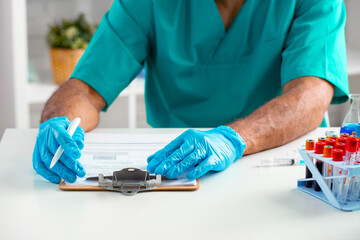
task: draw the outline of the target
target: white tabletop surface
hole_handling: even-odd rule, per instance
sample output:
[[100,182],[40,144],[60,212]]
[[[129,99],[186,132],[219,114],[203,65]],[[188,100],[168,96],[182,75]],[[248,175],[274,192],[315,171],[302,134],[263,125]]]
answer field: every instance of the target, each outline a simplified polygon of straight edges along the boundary
[[[227,170],[217,173],[212,173],[200,178],[200,189],[193,192],[155,192],[141,193],[131,197],[112,192],[68,192],[59,190],[57,185],[47,182],[35,173],[32,167],[32,153],[37,133],[35,129],[23,130],[7,129],[1,141],[0,148],[0,239],[98,239],[102,240],[119,239],[292,239],[360,239],[360,211],[344,212],[336,209],[324,202],[296,189],[297,179],[305,177],[305,166],[266,168],[255,167],[260,159],[270,157],[284,157],[288,151],[295,149],[310,137],[323,136],[325,129],[318,129],[282,147],[244,157],[230,166]],[[163,131],[185,131],[177,129],[138,129],[134,132],[151,133]],[[128,133],[132,131],[125,129],[97,129],[95,132]]]

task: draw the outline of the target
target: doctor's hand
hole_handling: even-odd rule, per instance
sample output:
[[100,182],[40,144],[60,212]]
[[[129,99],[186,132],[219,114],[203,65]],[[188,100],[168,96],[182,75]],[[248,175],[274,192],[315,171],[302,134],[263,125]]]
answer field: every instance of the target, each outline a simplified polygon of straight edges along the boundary
[[[67,129],[70,124],[71,123],[67,117],[55,117],[41,124],[39,130],[33,155],[33,166],[36,172],[52,183],[59,183],[63,179],[68,182],[76,182],[77,176],[84,177],[85,175],[85,171],[82,165],[77,160],[81,155],[81,151],[84,146],[84,131],[79,125],[72,137],[67,133]],[[53,168],[49,169],[50,164],[55,153],[58,148],[60,144],[64,150],[64,151],[60,158]]]
[[221,126],[208,131],[202,131],[190,129],[186,131],[166,146],[161,150],[152,155],[147,159],[148,163],[147,169],[151,173],[164,175],[170,179],[175,178],[188,171],[187,178],[191,180],[198,178],[209,171],[221,171],[225,169],[236,160],[242,157],[246,145],[242,138],[234,131],[229,127],[225,126]]

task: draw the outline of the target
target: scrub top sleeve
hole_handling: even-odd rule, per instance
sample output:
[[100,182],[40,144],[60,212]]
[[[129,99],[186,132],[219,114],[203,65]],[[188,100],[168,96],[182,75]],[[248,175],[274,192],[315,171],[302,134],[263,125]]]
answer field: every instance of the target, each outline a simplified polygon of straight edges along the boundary
[[[71,78],[76,78],[88,84],[98,92],[104,99],[107,105],[103,110],[104,112],[117,97],[130,83],[137,75],[143,67],[144,62],[147,57],[149,44],[148,35],[146,28],[150,26],[140,26],[141,21],[136,21],[136,17],[141,16],[141,12],[136,16],[130,15],[132,5],[127,6],[128,1],[124,2],[119,0],[115,0],[110,10],[104,16],[99,26],[90,43],[71,76]],[[143,11],[142,17],[145,18],[149,16],[147,6],[137,11]]]
[[349,93],[349,89],[347,71],[346,48],[344,30],[346,18],[345,6],[342,0],[302,0],[297,3],[295,15],[287,36],[282,54],[281,75],[281,82],[282,86],[294,79],[306,76],[313,76],[325,79],[335,86],[334,96],[331,103],[335,104],[347,101]]

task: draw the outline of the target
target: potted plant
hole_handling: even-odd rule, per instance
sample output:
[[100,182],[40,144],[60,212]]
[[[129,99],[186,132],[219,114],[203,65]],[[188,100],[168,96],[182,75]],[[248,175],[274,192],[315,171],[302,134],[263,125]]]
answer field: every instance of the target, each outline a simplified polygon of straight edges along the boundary
[[50,47],[50,53],[52,61],[54,80],[56,84],[62,84],[68,80],[77,63],[81,57],[90,41],[90,40],[94,33],[96,28],[95,26],[88,23],[82,13],[74,20],[63,20],[59,23],[49,26],[49,31],[47,35],[47,41]]

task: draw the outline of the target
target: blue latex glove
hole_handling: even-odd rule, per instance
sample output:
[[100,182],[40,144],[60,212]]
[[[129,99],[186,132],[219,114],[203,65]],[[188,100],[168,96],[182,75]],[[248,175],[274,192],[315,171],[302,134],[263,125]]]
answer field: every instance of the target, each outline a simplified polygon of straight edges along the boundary
[[202,131],[190,129],[185,132],[178,137],[161,150],[152,155],[147,159],[148,163],[147,169],[151,173],[164,175],[170,179],[175,178],[188,171],[187,178],[191,180],[198,178],[209,171],[221,171],[225,169],[236,160],[242,157],[246,145],[242,138],[234,131],[229,127],[225,126],[221,126],[208,131]]
[[[84,146],[84,131],[79,125],[72,137],[66,131],[71,122],[69,121],[67,117],[55,117],[41,124],[39,130],[33,154],[33,166],[36,172],[49,181],[55,183],[59,183],[63,179],[67,182],[71,183],[76,181],[77,175],[80,177],[85,177],[85,171],[82,165],[77,160],[81,155],[81,151]],[[50,164],[53,157],[59,146],[60,144],[64,150],[64,151],[59,160],[52,169],[49,169]]]

